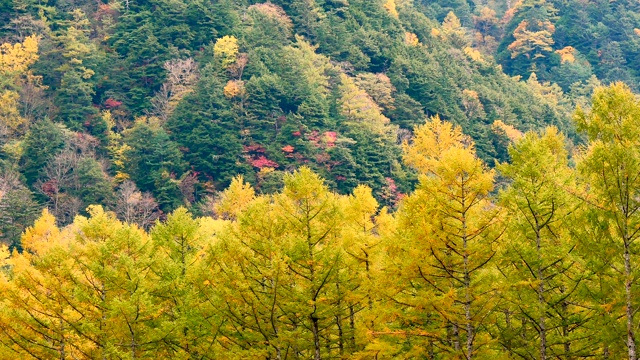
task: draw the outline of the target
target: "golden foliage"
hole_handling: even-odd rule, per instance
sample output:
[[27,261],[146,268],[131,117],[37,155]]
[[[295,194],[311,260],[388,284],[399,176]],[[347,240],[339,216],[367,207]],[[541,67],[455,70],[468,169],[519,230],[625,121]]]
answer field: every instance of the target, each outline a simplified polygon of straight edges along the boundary
[[[414,192],[404,199],[396,216],[398,221],[397,250],[390,253],[395,268],[388,273],[401,277],[406,276],[406,280],[399,282],[390,281],[387,286],[390,296],[399,303],[406,304],[406,311],[397,314],[405,321],[415,321],[416,325],[412,327],[429,338],[448,339],[450,335],[445,326],[435,326],[419,314],[428,308],[433,309],[451,323],[466,324],[467,353],[476,354],[478,358],[496,358],[487,353],[482,355],[484,345],[492,340],[488,337],[476,337],[474,330],[491,311],[484,307],[496,294],[485,289],[493,282],[491,272],[482,271],[495,253],[500,233],[498,210],[491,202],[490,194],[494,186],[495,171],[488,169],[477,156],[472,142],[462,132],[461,128],[440,120],[436,115],[415,130],[415,137],[412,144],[405,143],[405,162],[418,170],[420,183]],[[416,344],[411,355],[405,358],[415,358],[424,353],[429,340],[414,337]],[[451,348],[448,358],[461,358],[459,349]],[[483,314],[483,316],[473,316],[469,314]],[[456,282],[463,278],[468,280]]]
[[244,209],[255,197],[255,192],[253,188],[250,184],[244,182],[244,178],[241,176],[236,176],[231,182],[229,186],[221,195],[214,209],[218,214],[224,217],[235,217],[235,215]]
[[454,12],[450,11],[447,15],[443,21],[441,29],[441,37],[449,42],[453,45],[459,48],[463,48],[469,45],[470,41],[469,37],[466,30],[462,25],[459,19]]
[[340,74],[341,83],[339,88],[342,95],[340,101],[342,115],[346,117],[347,121],[350,125],[363,127],[374,133],[382,135],[388,134],[389,130],[388,124],[390,120],[381,113],[382,109],[367,92],[358,87],[352,78],[344,74]]
[[450,11],[447,15],[443,21],[442,25],[443,31],[445,35],[461,31],[462,26],[460,21],[453,11]]
[[492,125],[492,129],[495,131],[500,131],[504,132],[509,139],[514,142],[522,138],[523,137],[523,133],[514,127],[510,125],[505,124],[502,120],[495,120]]
[[245,93],[244,82],[240,80],[229,80],[225,86],[223,90],[224,96],[230,99],[246,94]]
[[409,46],[414,47],[420,45],[419,39],[418,39],[417,35],[411,32],[405,32],[405,36],[404,43]]
[[130,178],[129,174],[126,171],[127,154],[131,148],[131,147],[122,141],[122,134],[113,130],[116,126],[115,120],[114,120],[110,111],[107,110],[102,113],[102,117],[108,126],[108,138],[109,142],[107,146],[107,150],[111,157],[113,166],[114,166],[116,174],[114,178],[116,183],[120,183]]
[[387,10],[387,12],[393,16],[393,17],[398,18],[399,15],[397,10],[395,1],[393,0],[388,0],[384,3],[383,7]]
[[37,87],[41,87],[39,83],[40,78],[32,75],[28,69],[38,58],[38,38],[34,35],[28,37],[21,43],[17,43],[13,45],[7,43],[0,45],[0,135],[12,137],[23,134],[27,128],[27,120],[21,116],[19,109],[19,103],[20,97],[14,89],[24,83],[30,83]]
[[575,50],[576,49],[571,46],[567,46],[562,49],[558,50],[555,51],[555,53],[559,54],[561,58],[561,63],[573,63],[575,60]]
[[481,53],[478,50],[468,46],[464,48],[464,53],[471,59],[476,62],[482,63],[484,60]]
[[62,239],[60,230],[56,227],[56,220],[52,214],[45,208],[42,212],[41,217],[35,222],[33,226],[28,228],[22,238],[22,244],[24,249],[34,254],[40,254],[47,251],[48,249],[61,243]]
[[19,94],[14,91],[5,91],[0,94],[0,132],[7,135],[21,134],[25,128],[27,120],[21,116],[18,107]]
[[462,133],[462,129],[448,122],[442,121],[438,115],[430,118],[425,124],[420,126],[415,129],[413,143],[404,142],[404,159],[407,164],[415,168],[421,173],[428,173],[433,169],[435,164],[440,162],[447,151],[456,148],[473,150],[473,144],[470,138]]
[[0,75],[7,75],[24,72],[38,59],[38,41],[37,36],[33,35],[26,38],[23,43],[17,43],[13,45],[7,43],[0,45]]
[[214,56],[220,59],[224,68],[228,67],[235,63],[239,49],[238,41],[236,37],[227,35],[217,40],[214,46]]
[[538,81],[536,73],[532,73],[526,83],[533,90],[536,95],[550,103],[554,106],[561,105],[564,100],[564,96],[561,88],[557,84],[548,82],[542,82],[542,83]]
[[524,55],[528,58],[537,59],[535,58],[546,57],[543,53],[552,51],[552,46],[554,43],[552,36],[555,30],[554,26],[550,21],[538,22],[533,30],[530,29],[531,26],[527,20],[523,20],[514,31],[513,35],[516,40],[507,47],[511,52],[511,58],[515,58],[521,55]]

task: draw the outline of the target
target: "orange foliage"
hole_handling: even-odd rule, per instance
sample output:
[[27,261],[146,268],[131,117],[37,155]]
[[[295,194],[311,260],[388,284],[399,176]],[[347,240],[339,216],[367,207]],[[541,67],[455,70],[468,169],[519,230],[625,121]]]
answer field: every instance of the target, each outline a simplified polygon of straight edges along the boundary
[[240,80],[229,80],[225,86],[223,90],[224,96],[230,99],[243,95],[245,92],[244,86],[244,82]]
[[561,63],[573,63],[575,60],[575,48],[571,47],[572,46],[567,46],[562,49],[554,51],[561,56]]
[[523,137],[523,133],[514,127],[510,125],[505,124],[502,120],[495,120],[493,124],[492,123],[492,128],[494,132],[501,131],[503,131],[510,140],[514,142],[518,140]]

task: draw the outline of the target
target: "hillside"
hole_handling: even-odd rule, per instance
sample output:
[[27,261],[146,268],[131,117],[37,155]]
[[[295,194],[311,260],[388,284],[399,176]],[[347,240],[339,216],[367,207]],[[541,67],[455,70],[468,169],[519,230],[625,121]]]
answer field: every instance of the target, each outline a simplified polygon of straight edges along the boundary
[[3,70],[2,170],[14,202],[19,202],[20,213],[7,214],[12,242],[43,204],[49,207],[62,225],[69,222],[89,204],[98,203],[116,209],[123,182],[151,195],[163,214],[183,205],[199,212],[209,197],[228,186],[232,177],[240,173],[262,193],[271,193],[282,187],[283,174],[305,164],[325,178],[330,188],[346,194],[362,183],[371,186],[378,201],[392,206],[416,184],[416,173],[401,162],[401,143],[411,137],[412,128],[433,114],[459,125],[476,141],[479,156],[489,164],[507,159],[508,132],[532,130],[551,124],[571,133],[570,116],[574,102],[550,85],[535,80],[521,81],[505,75],[490,54],[483,54],[472,42],[471,30],[463,28],[455,14],[438,21],[432,10],[406,2],[346,1],[304,1],[260,3],[237,1],[172,1],[94,3],[72,2],[31,3],[18,1],[1,3],[4,25],[0,37],[6,44],[8,62],[20,43],[31,53],[23,58],[21,67]]
[[640,8],[632,1],[534,0],[292,0],[253,1],[233,0],[47,0],[0,0],[0,359],[438,359],[637,359],[640,259],[640,72]]

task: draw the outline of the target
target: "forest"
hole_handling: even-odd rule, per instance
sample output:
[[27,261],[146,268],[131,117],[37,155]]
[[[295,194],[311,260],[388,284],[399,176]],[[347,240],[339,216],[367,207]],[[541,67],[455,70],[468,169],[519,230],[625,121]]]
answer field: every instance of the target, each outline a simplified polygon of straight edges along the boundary
[[626,0],[129,0],[0,0],[0,359],[469,359],[638,359],[640,297],[640,7],[637,2]]

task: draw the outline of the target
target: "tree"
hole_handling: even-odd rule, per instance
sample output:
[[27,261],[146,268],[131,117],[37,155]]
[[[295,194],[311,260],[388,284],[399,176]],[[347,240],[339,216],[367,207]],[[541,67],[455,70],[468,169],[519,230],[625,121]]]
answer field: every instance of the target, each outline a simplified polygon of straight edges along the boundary
[[35,201],[33,193],[20,181],[18,173],[11,171],[6,171],[0,178],[0,235],[3,243],[8,246],[11,250],[15,249],[22,250],[20,239],[22,233],[35,221],[41,206]]
[[23,239],[24,253],[14,252],[8,262],[11,266],[10,272],[3,274],[3,293],[7,295],[3,312],[2,330],[7,339],[16,339],[9,347],[14,355],[51,358],[82,357],[128,357],[133,358],[144,357],[148,350],[148,345],[157,342],[151,337],[153,326],[148,326],[160,309],[153,307],[148,288],[153,282],[153,276],[149,271],[150,249],[146,235],[137,228],[120,223],[110,214],[106,213],[99,207],[89,208],[90,218],[77,217],[74,228],[60,231],[55,225],[55,220],[46,210],[33,227],[27,230]]
[[498,169],[511,183],[509,187],[501,192],[502,204],[510,214],[505,237],[509,239],[500,258],[500,272],[506,278],[504,318],[497,322],[501,345],[510,352],[522,357],[534,356],[540,359],[559,357],[585,356],[591,349],[580,341],[588,334],[583,333],[584,325],[593,314],[582,305],[581,292],[586,274],[581,261],[574,252],[577,244],[570,231],[575,211],[580,202],[569,192],[574,188],[575,175],[569,167],[564,137],[554,128],[549,128],[538,134],[530,132],[509,149],[511,163],[498,165]]
[[[61,55],[68,61],[55,70],[61,73],[60,85],[56,93],[56,104],[60,110],[60,115],[68,127],[74,130],[80,130],[84,127],[91,129],[93,121],[101,121],[93,117],[98,113],[93,106],[94,84],[88,81],[96,72],[87,66],[90,64],[91,57],[95,56],[96,50],[94,44],[90,42],[88,35],[90,24],[83,11],[77,8],[73,13],[73,18],[65,24],[66,26],[55,36],[61,47]],[[101,129],[97,131],[89,131],[94,135],[98,135]]]
[[69,289],[69,284],[65,277],[72,263],[68,255],[68,242],[64,235],[56,226],[54,217],[45,209],[41,217],[26,231],[22,241],[24,252],[13,251],[10,258],[7,253],[2,254],[3,265],[9,265],[2,273],[0,286],[3,292],[2,309],[0,313],[0,324],[3,357],[63,358],[67,356],[86,356],[83,339],[73,334],[72,326],[77,319],[70,311],[64,297]]
[[523,55],[528,59],[534,60],[540,58],[553,51],[552,46],[554,43],[552,36],[555,29],[551,23],[547,21],[539,24],[536,26],[531,26],[527,20],[523,20],[515,30],[513,34],[515,41],[508,46],[508,48],[511,52],[511,58],[515,58],[519,56]]
[[135,225],[123,224],[116,219],[114,214],[105,212],[98,206],[91,206],[88,210],[90,218],[78,217],[74,223],[78,230],[76,241],[72,241],[70,252],[75,271],[69,274],[77,297],[66,299],[79,317],[77,327],[81,331],[86,331],[83,335],[90,338],[94,343],[88,354],[92,357],[128,357],[132,358],[145,357],[158,341],[154,331],[157,315],[161,310],[155,303],[150,290],[156,279],[151,270],[152,256],[150,238]]
[[43,169],[47,162],[63,149],[65,142],[65,137],[62,128],[46,118],[35,123],[28,132],[25,137],[23,146],[24,150],[21,160],[21,167],[26,179],[28,185],[34,184],[43,174]]
[[154,194],[162,209],[171,211],[182,201],[179,189],[176,183],[176,178],[182,174],[184,167],[182,156],[176,143],[172,141],[164,129],[143,121],[146,119],[140,119],[133,127],[125,132],[123,141],[127,146],[125,154],[125,166],[131,178],[142,191],[149,191]]
[[[340,210],[341,200],[337,195],[330,193],[321,179],[304,166],[292,174],[284,175],[285,186],[281,193],[253,197],[251,189],[237,181],[223,196],[225,205],[232,200],[239,203],[235,222],[220,235],[220,242],[210,257],[223,280],[219,293],[224,315],[228,323],[222,330],[231,354],[240,358],[260,356],[283,359],[301,357],[317,359],[336,356],[347,356],[362,347],[360,312],[363,306],[364,287],[358,287],[360,275],[355,273],[358,261],[348,261],[342,249],[344,239],[341,229],[345,221]],[[236,328],[246,329],[245,333],[237,334]],[[358,225],[354,222],[351,226],[355,232]]]
[[[254,197],[252,188],[247,184],[243,184],[240,179],[235,179],[230,187],[223,194],[222,209],[232,202],[240,205],[233,211],[238,220],[231,224],[220,234],[218,242],[207,258],[207,263],[211,264],[211,276],[220,279],[216,291],[220,302],[219,306],[226,324],[221,330],[221,342],[230,358],[260,357],[287,359],[290,352],[294,357],[307,349],[301,338],[306,329],[302,327],[291,308],[292,302],[290,289],[293,285],[292,274],[288,271],[285,251],[286,241],[283,222],[275,216],[270,196]],[[242,334],[237,333],[236,328],[246,329]]]
[[389,119],[381,113],[381,108],[371,97],[368,93],[357,86],[353,79],[344,74],[340,75],[341,82],[340,91],[342,95],[340,101],[342,115],[346,117],[348,125],[355,127],[362,127],[374,134],[381,135],[387,135],[390,129],[388,126]]
[[199,175],[199,179],[211,181],[220,189],[225,188],[230,182],[233,177],[239,174],[246,174],[251,168],[239,161],[242,155],[242,144],[236,119],[229,113],[223,91],[224,86],[216,76],[207,71],[203,70],[202,78],[193,93],[186,96],[166,125],[171,134],[172,138],[180,147],[183,157]]
[[[591,228],[600,229],[599,237],[591,239],[588,243],[593,252],[593,256],[605,259],[608,266],[597,269],[606,274],[610,284],[617,284],[615,288],[625,290],[608,293],[606,301],[612,305],[607,315],[614,319],[620,319],[626,323],[625,343],[629,359],[637,359],[636,335],[637,321],[634,317],[638,307],[636,282],[638,265],[638,243],[640,223],[640,200],[636,194],[640,185],[640,131],[636,121],[640,116],[640,103],[628,87],[622,83],[615,83],[607,87],[598,87],[594,92],[591,109],[587,112],[578,107],[575,117],[578,128],[586,134],[590,141],[588,146],[579,157],[578,167],[584,186],[588,186],[588,195],[584,195],[591,212],[589,219]],[[617,354],[614,342],[610,347],[611,354]],[[618,333],[620,339],[624,334]]]
[[[163,65],[167,73],[167,80],[162,86],[160,90],[151,101],[152,109],[149,113],[150,116],[155,116],[162,120],[163,124],[167,121],[174,111],[178,104],[187,94],[191,93],[198,80],[197,63],[191,58],[183,60],[179,59],[168,61]],[[214,47],[214,51],[221,52],[222,50]]]
[[32,65],[38,58],[38,38],[34,35],[26,37],[23,42],[12,45],[8,43],[3,43],[0,47],[0,74],[2,81],[0,85],[3,88],[13,85],[13,81],[17,75],[18,76],[27,71],[28,67]]
[[17,91],[30,77],[29,67],[35,63],[39,57],[38,52],[38,41],[37,36],[33,35],[25,38],[23,42],[12,45],[8,43],[0,44],[0,135],[11,138],[17,135],[22,135],[28,126],[27,121],[20,113],[19,108],[19,94]]
[[207,356],[217,336],[219,323],[213,308],[217,303],[211,298],[212,293],[206,290],[213,279],[208,277],[207,269],[201,263],[204,256],[204,249],[210,245],[211,236],[202,230],[199,223],[182,206],[168,216],[166,222],[157,224],[150,230],[156,259],[153,265],[153,271],[158,277],[155,291],[159,298],[161,307],[168,310],[163,312],[159,318],[160,345],[156,345],[169,357],[189,358]]
[[447,15],[443,21],[442,26],[442,35],[445,39],[449,41],[456,47],[461,49],[470,44],[469,36],[466,29],[462,25],[459,19],[452,10]]
[[136,224],[144,229],[150,228],[159,216],[158,211],[158,205],[149,193],[143,193],[138,190],[135,184],[129,180],[125,180],[119,187],[116,196],[115,212],[122,221],[131,224]]
[[554,7],[554,3],[543,0],[526,0],[516,4],[513,9],[508,12],[507,23],[504,30],[505,34],[498,48],[498,58],[508,72],[523,75],[536,71],[542,74],[549,68],[559,62],[558,56],[553,56],[553,46],[555,42],[553,36],[556,30],[556,23],[558,10]]
[[460,128],[434,117],[416,129],[413,145],[405,145],[405,161],[420,172],[420,182],[415,191],[402,201],[398,213],[398,234],[390,245],[392,255],[387,277],[388,297],[404,309],[393,334],[407,337],[409,350],[405,356],[413,356],[424,353],[463,357],[467,359],[491,355],[485,345],[489,342],[487,330],[492,310],[498,300],[489,265],[497,250],[497,242],[501,234],[497,207],[490,202],[490,194],[494,185],[494,171],[489,169],[476,157],[471,140],[463,135]]
[[229,36],[227,35],[217,40],[214,46],[214,55],[220,59],[221,64],[224,69],[235,63],[239,49],[238,43],[237,39],[233,36]]
[[371,354],[375,353],[376,338],[374,334],[383,327],[385,318],[384,313],[390,309],[384,307],[384,290],[379,287],[383,282],[379,282],[380,277],[384,275],[385,258],[383,250],[385,246],[383,235],[393,221],[386,208],[379,209],[379,204],[373,196],[371,188],[361,185],[354,189],[353,193],[346,198],[342,206],[344,212],[343,245],[346,254],[345,267],[341,273],[344,298],[348,312],[348,326],[343,325],[346,341],[343,346],[351,351],[358,350]]
[[77,189],[74,191],[84,204],[83,208],[92,205],[100,204],[106,206],[111,206],[113,203],[113,191],[111,183],[101,166],[93,157],[84,157],[77,162],[74,172],[77,179]]
[[334,284],[342,263],[342,254],[340,250],[339,225],[341,221],[341,215],[334,195],[330,193],[320,178],[304,166],[294,174],[285,176],[285,186],[281,194],[277,195],[274,200],[278,208],[278,216],[286,225],[286,238],[290,242],[286,249],[286,255],[290,260],[287,265],[293,276],[294,283],[301,285],[292,292],[293,304],[292,310],[297,316],[296,322],[310,330],[303,338],[306,356],[318,360],[322,358],[323,349],[327,346],[331,347],[330,333],[334,328],[331,323],[340,310],[336,302],[339,295],[331,285]]

